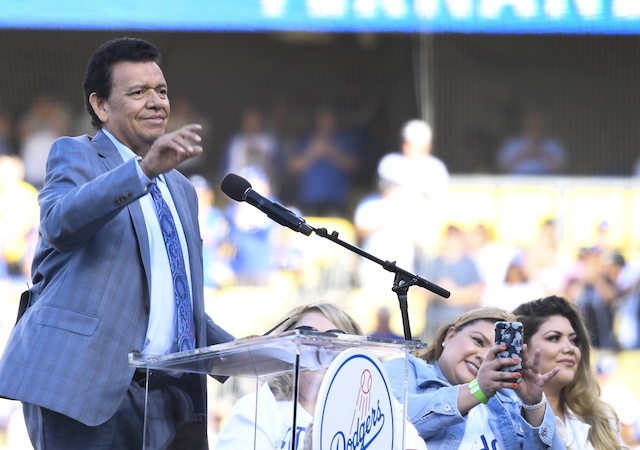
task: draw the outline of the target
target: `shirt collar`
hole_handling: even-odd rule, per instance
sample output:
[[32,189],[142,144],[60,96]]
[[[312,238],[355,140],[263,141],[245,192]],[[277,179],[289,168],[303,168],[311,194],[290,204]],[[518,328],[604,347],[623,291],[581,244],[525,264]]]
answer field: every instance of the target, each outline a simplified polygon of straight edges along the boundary
[[[137,158],[140,156],[135,153],[129,148],[119,141],[114,135],[104,128],[102,128],[102,132],[107,136],[114,145],[124,161],[126,162],[133,158]],[[165,181],[163,175],[160,175],[156,178],[160,181],[164,183]]]
[[116,148],[120,154],[124,161],[127,161],[138,156],[130,149],[118,140],[114,135],[104,128],[102,128],[102,132],[109,138]]

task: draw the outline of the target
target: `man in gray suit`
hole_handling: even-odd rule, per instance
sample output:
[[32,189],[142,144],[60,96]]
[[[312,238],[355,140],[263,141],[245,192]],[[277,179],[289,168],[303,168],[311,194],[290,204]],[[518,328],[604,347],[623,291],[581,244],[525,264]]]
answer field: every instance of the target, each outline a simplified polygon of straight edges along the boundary
[[[160,355],[232,340],[232,336],[214,323],[204,312],[202,242],[197,217],[197,196],[194,188],[175,168],[180,162],[202,153],[199,124],[190,124],[170,133],[165,133],[170,110],[167,86],[160,64],[160,53],[153,45],[141,39],[121,38],[104,43],[90,59],[84,83],[85,102],[97,135],[59,138],[50,150],[44,187],[39,196],[41,215],[38,244],[32,267],[33,285],[23,297],[27,307],[14,328],[0,362],[0,396],[21,401],[31,441],[36,449],[140,449],[142,445],[146,373],[136,371],[128,363],[129,352]],[[197,374],[175,375],[151,374],[149,397],[155,408],[149,416],[147,442],[150,448],[206,449],[206,377]],[[157,203],[150,193],[157,185],[175,225],[170,239],[174,252],[166,252],[167,235],[155,212]],[[184,270],[181,284],[174,272],[174,259],[178,254]],[[188,347],[178,344],[186,336]]]

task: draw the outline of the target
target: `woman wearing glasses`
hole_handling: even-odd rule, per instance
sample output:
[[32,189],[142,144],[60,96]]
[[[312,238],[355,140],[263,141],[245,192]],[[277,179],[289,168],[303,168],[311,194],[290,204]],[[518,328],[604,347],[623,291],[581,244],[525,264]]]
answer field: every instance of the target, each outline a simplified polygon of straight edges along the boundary
[[[256,412],[256,394],[250,394],[238,400],[226,421],[218,437],[216,450],[258,449],[256,450],[291,449],[292,435],[297,439],[297,450],[310,449],[310,438],[309,427],[313,420],[317,393],[325,371],[302,370],[300,374],[296,423],[296,431],[292,434],[291,425],[293,380],[290,374],[281,375],[270,379],[258,391],[258,408]],[[336,304],[320,302],[301,306],[293,309],[268,333],[276,333],[295,329],[343,334],[363,335],[361,328],[354,319]],[[411,424],[406,423],[407,449],[426,450],[425,443]],[[403,413],[399,404],[397,407],[397,420],[403,420]],[[256,432],[254,448],[254,429]]]

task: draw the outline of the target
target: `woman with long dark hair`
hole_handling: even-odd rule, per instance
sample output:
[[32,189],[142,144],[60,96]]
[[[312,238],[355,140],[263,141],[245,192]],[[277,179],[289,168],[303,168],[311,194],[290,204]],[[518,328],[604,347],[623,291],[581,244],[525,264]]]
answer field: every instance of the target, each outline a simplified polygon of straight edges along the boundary
[[522,304],[513,311],[524,327],[524,341],[532,348],[540,348],[540,371],[559,369],[558,373],[544,386],[545,395],[555,415],[557,433],[567,448],[574,450],[600,449],[619,450],[628,448],[622,443],[620,432],[620,423],[614,409],[600,398],[600,390],[595,373],[591,365],[592,351],[588,332],[580,310],[577,306],[564,298],[556,296],[549,296]]

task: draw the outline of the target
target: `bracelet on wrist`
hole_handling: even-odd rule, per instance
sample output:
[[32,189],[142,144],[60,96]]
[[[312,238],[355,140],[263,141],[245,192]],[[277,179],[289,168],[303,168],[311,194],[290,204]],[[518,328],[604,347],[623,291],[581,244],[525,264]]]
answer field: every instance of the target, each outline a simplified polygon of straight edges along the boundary
[[482,391],[479,386],[478,383],[477,379],[475,379],[469,383],[469,389],[472,395],[480,402],[484,404],[488,403],[489,399]]
[[541,400],[537,403],[532,405],[524,404],[523,402],[522,407],[523,409],[529,411],[534,411],[544,407],[546,404],[546,397],[544,393],[544,391]]

